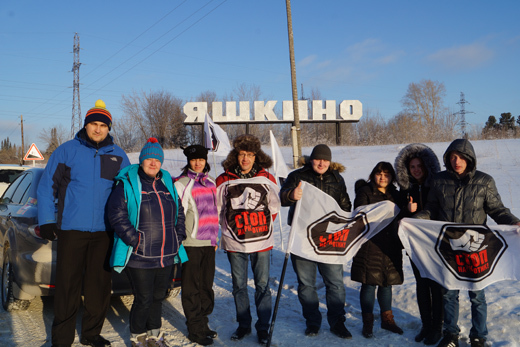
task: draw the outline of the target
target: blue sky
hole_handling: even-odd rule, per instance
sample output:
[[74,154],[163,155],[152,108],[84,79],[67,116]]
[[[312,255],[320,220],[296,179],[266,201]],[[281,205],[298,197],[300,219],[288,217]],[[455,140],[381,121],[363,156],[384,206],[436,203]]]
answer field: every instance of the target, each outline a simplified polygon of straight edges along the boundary
[[[72,110],[72,73],[74,32],[80,34],[80,94],[82,117],[97,99],[103,99],[116,121],[121,115],[121,97],[136,92],[165,90],[186,101],[194,101],[201,92],[214,91],[220,101],[241,83],[260,86],[263,99],[283,101],[292,99],[285,1],[212,0],[166,1],[39,1],[3,0],[0,4],[0,140],[8,136],[15,143],[20,143],[20,114],[24,117],[25,143],[37,142],[39,131],[61,124],[66,130],[70,129]],[[444,83],[446,88],[445,104],[456,113],[461,91],[466,95],[466,122],[481,127],[489,116],[510,112],[516,117],[520,114],[520,72],[518,61],[520,53],[519,1],[322,1],[292,0],[292,11],[298,92],[302,83],[306,94],[316,87],[324,100],[360,100],[364,107],[389,119],[402,110],[401,100],[411,82],[429,79]]]

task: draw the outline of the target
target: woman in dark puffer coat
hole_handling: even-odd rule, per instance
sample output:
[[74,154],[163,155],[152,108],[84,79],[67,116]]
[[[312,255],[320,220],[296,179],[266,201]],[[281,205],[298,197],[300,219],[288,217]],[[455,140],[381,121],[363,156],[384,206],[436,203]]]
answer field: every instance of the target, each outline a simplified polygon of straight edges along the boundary
[[[422,210],[426,202],[433,175],[440,171],[440,166],[438,158],[432,150],[426,145],[417,143],[413,143],[403,148],[396,157],[395,163],[395,167],[397,174],[397,181],[403,196],[407,198],[408,204],[408,209],[404,211],[404,216],[410,216]],[[411,262],[414,275],[416,279],[416,287],[417,299],[422,325],[422,329],[415,338],[416,343],[423,341],[425,345],[434,345],[442,338],[443,310],[442,286],[430,279],[426,278],[422,278],[415,264]]]
[[114,247],[111,259],[111,264],[117,263],[119,245],[126,244],[128,250],[132,251],[126,259],[127,263],[124,269],[128,276],[132,285],[134,299],[130,312],[129,322],[131,335],[130,339],[132,347],[156,346],[168,347],[161,328],[162,303],[168,288],[173,265],[180,261],[178,253],[182,242],[186,237],[184,211],[170,174],[161,168],[164,158],[163,150],[155,138],[150,138],[141,151],[138,164],[131,165],[122,170],[115,179],[117,183],[107,203],[107,215],[115,234]]
[[[402,246],[397,234],[397,225],[398,216],[390,224],[364,244],[353,259],[351,274],[351,280],[361,282],[360,298],[363,320],[363,336],[367,338],[373,337],[373,325],[374,317],[373,312],[376,290],[381,313],[381,328],[403,335],[403,330],[397,326],[394,320],[391,308],[392,294],[392,285],[403,284],[402,253]],[[403,204],[401,197],[395,186],[395,172],[391,164],[387,162],[379,162],[371,172],[368,183],[363,180],[356,181],[356,195],[354,203],[354,208],[387,200],[394,202],[401,208]]]

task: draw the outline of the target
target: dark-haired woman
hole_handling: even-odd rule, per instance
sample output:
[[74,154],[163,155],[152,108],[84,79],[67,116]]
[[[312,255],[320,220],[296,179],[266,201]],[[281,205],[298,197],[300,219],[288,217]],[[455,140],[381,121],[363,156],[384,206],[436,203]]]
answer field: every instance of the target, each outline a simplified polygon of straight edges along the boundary
[[[426,145],[417,143],[413,143],[406,146],[400,151],[395,160],[395,167],[397,174],[397,182],[400,188],[401,195],[407,198],[408,207],[405,215],[410,216],[422,210],[427,199],[428,193],[430,189],[430,182],[433,175],[440,171],[440,165],[437,157],[433,151]],[[416,335],[415,340],[417,343],[423,341],[425,345],[434,345],[442,338],[443,314],[443,309],[442,286],[430,279],[421,277],[420,272],[413,262],[411,263],[416,282],[416,287],[417,299],[422,325],[421,331]]]
[[217,337],[217,332],[210,329],[208,316],[212,313],[214,306],[214,296],[213,285],[215,269],[215,254],[219,229],[216,199],[216,183],[209,175],[210,167],[207,161],[208,150],[200,145],[192,145],[185,148],[183,152],[187,158],[188,164],[183,168],[181,176],[175,181],[175,186],[180,196],[186,217],[185,225],[187,237],[183,243],[189,259],[182,267],[182,286],[181,297],[183,308],[185,314],[189,340],[204,346],[212,344],[213,338]]
[[[374,316],[373,312],[377,289],[377,297],[381,314],[381,328],[403,335],[403,330],[395,324],[392,312],[392,285],[403,284],[402,253],[402,246],[397,234],[397,218],[386,227],[364,244],[353,259],[351,274],[351,280],[362,283],[360,294],[360,302],[362,311],[363,327],[362,333],[365,338],[373,338],[373,330]],[[400,208],[403,204],[395,185],[395,172],[391,164],[387,162],[379,162],[371,172],[368,182],[359,179],[356,183],[356,196],[354,202],[354,208],[387,200],[395,202]]]

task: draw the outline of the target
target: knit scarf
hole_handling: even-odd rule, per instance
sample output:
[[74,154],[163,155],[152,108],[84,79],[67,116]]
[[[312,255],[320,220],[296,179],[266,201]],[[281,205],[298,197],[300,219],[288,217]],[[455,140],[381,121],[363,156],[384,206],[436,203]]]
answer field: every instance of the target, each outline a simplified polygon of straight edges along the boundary
[[186,174],[189,178],[194,180],[194,184],[191,193],[197,207],[199,217],[199,221],[197,237],[198,240],[210,240],[215,247],[219,230],[218,215],[216,200],[216,185],[208,179],[208,173],[197,173],[189,169]]

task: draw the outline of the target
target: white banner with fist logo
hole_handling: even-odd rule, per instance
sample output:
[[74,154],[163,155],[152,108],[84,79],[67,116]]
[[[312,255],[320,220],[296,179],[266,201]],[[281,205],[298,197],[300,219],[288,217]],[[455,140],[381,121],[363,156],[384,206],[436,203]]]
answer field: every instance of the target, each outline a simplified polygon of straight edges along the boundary
[[383,229],[397,216],[400,210],[392,201],[384,201],[359,207],[351,213],[342,210],[336,201],[329,195],[309,183],[301,181],[302,197],[297,203],[291,227],[288,252],[313,261],[332,264],[343,264],[349,261],[366,241]]
[[278,194],[279,190],[278,186],[266,177],[260,176],[248,179],[240,179],[228,181],[220,185],[217,189],[217,204],[220,210],[219,214],[222,236],[222,246],[225,250],[239,252],[250,253],[264,250],[273,246],[273,223],[274,215],[279,212],[281,206]]
[[520,261],[518,255],[520,251],[520,228],[516,226],[498,225],[492,226],[459,224],[427,220],[405,218],[400,222],[399,231],[399,236],[405,250],[419,270],[422,277],[429,278],[437,282],[447,289],[456,290],[480,290],[493,283],[504,280],[520,280]]

